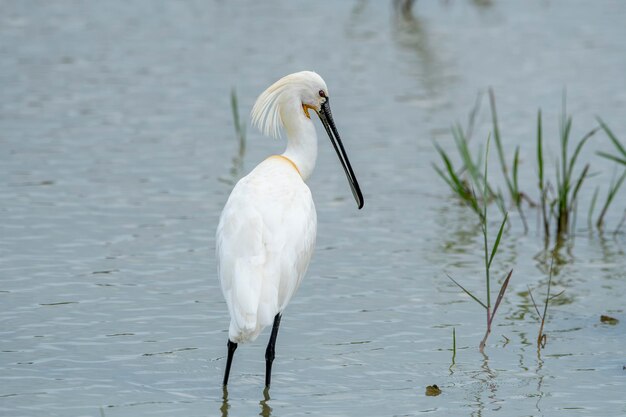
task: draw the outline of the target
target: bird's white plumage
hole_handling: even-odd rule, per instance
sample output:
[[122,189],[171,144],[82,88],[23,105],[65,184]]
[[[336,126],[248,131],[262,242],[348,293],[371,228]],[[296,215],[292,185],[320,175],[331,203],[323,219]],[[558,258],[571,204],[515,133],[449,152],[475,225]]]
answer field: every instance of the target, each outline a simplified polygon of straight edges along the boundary
[[217,251],[222,289],[229,308],[231,319],[228,338],[237,343],[254,340],[265,326],[271,325],[276,314],[282,312],[297,289],[306,271],[314,249],[316,233],[316,213],[309,189],[293,166],[285,160],[271,156],[254,169],[250,174],[239,181],[233,190],[223,211],[217,230]]
[[313,102],[317,101],[315,96],[320,89],[326,91],[327,89],[325,82],[317,73],[309,71],[303,71],[288,75],[278,80],[263,92],[258,98],[254,105],[251,113],[252,119],[252,123],[256,126],[266,135],[276,138],[280,138],[280,130],[288,125],[295,120],[294,115],[287,114],[297,108],[299,110],[302,103]]
[[303,110],[303,104],[319,107],[319,91],[327,88],[320,76],[311,72],[301,72],[284,77],[261,94],[253,109],[253,122],[267,134],[276,136],[281,127],[286,131],[288,143],[284,154],[267,158],[236,184],[223,210],[217,230],[216,241],[219,277],[231,317],[229,340],[238,343],[254,340],[266,326],[271,325],[277,313],[281,313],[298,288],[306,271],[314,249],[316,234],[316,212],[310,191],[305,182],[314,168],[317,155],[317,138],[313,124]]

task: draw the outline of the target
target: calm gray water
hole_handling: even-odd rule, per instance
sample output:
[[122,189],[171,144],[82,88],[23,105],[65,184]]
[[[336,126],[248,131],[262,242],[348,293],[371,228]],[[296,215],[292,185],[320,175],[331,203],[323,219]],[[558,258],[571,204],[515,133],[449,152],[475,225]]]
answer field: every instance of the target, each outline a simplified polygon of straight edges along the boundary
[[[538,326],[526,291],[529,284],[541,298],[547,287],[545,252],[534,214],[529,211],[530,231],[526,236],[515,212],[493,269],[498,278],[513,267],[513,278],[483,357],[477,347],[484,331],[484,311],[446,279],[446,272],[483,295],[481,236],[474,215],[454,199],[430,166],[438,160],[432,142],[453,150],[449,125],[465,121],[478,92],[494,87],[506,146],[521,146],[521,188],[535,190],[534,119],[538,107],[543,107],[549,163],[557,157],[557,119],[564,87],[578,137],[594,126],[594,115],[601,115],[622,138],[626,138],[626,4],[622,1],[419,1],[409,17],[394,12],[391,1],[241,2],[211,1],[152,2],[147,1],[0,1],[0,413],[4,416],[253,416],[411,416],[415,415],[584,416],[626,416],[625,233],[613,234],[625,208],[624,192],[609,211],[604,235],[588,229],[581,213],[575,239],[554,279],[554,292],[566,290],[549,311],[547,348],[538,353],[535,343]],[[238,174],[232,160],[237,151],[229,101],[230,87],[237,87],[242,114],[247,115],[257,95],[279,76],[302,69],[314,69],[324,77],[333,97],[333,111],[366,198],[365,209],[357,212],[340,165],[323,135],[317,169],[311,183],[319,218],[317,251],[303,285],[285,313],[278,341],[271,399],[263,398],[265,332],[255,343],[238,348],[227,403],[223,404],[221,384],[229,320],[215,272],[214,232],[221,209]],[[615,168],[595,156],[594,150],[611,148],[605,136],[599,134],[583,155],[596,173],[580,199],[584,214],[596,184],[604,194]],[[281,152],[283,145],[249,129],[247,151],[240,172],[246,172],[270,153]],[[490,117],[484,101],[475,132],[476,147],[488,134]],[[435,383],[443,389],[439,397],[426,397],[424,387]],[[452,327],[457,331],[456,365],[451,367]],[[621,320],[614,326],[600,323],[601,313]],[[492,208],[493,229],[497,228],[497,212]]]

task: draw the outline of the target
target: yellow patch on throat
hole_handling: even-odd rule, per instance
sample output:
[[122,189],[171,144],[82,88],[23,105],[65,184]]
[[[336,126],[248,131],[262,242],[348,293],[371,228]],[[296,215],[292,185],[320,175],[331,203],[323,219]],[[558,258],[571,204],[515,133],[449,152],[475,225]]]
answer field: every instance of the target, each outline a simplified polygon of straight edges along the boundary
[[302,106],[305,116],[310,119],[309,109],[312,109],[313,111],[317,111],[313,106],[306,104],[303,103]]
[[285,161],[291,165],[296,171],[301,177],[301,174],[296,164],[290,159],[283,155],[273,155],[269,158],[277,158]]

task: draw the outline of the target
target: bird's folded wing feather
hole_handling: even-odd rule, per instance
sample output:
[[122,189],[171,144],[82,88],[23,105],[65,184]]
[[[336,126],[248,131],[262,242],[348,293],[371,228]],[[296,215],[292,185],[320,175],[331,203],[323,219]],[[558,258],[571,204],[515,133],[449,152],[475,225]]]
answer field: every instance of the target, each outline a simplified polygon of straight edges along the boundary
[[270,325],[274,315],[283,310],[289,300],[296,291],[307,268],[312,254],[315,241],[316,220],[315,211],[308,187],[298,178],[291,187],[265,181],[257,181],[254,175],[239,182],[231,194],[222,214],[217,232],[217,251],[222,287],[232,317],[241,331],[251,331],[256,327]]

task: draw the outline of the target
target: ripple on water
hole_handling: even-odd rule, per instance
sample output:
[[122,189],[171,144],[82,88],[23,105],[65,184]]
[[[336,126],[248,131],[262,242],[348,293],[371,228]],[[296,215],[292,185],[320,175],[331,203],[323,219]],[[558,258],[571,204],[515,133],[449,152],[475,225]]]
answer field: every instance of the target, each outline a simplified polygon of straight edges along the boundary
[[[122,415],[355,415],[626,415],[624,404],[624,266],[623,234],[598,236],[581,229],[554,279],[554,291],[566,291],[549,306],[545,350],[536,351],[538,324],[528,298],[528,285],[540,300],[546,291],[548,259],[534,230],[524,237],[513,213],[511,232],[493,266],[498,278],[512,267],[515,271],[484,356],[476,349],[484,331],[484,311],[446,279],[446,272],[475,292],[483,295],[481,235],[473,214],[458,205],[433,172],[430,162],[439,160],[431,142],[450,145],[449,125],[465,119],[478,91],[494,86],[506,145],[520,144],[520,183],[535,185],[532,123],[537,106],[545,109],[546,139],[556,124],[563,85],[580,129],[600,114],[618,132],[626,132],[623,84],[626,6],[621,3],[514,2],[416,2],[412,14],[396,14],[388,2],[270,4],[265,2],[224,3],[188,2],[157,4],[142,0],[134,2],[47,2],[31,8],[19,2],[5,3],[0,18],[0,144],[0,295],[0,410],[7,415],[117,416]],[[282,321],[271,399],[262,394],[266,332],[253,344],[238,348],[226,404],[220,384],[229,321],[215,272],[213,233],[220,211],[237,175],[280,147],[250,129],[247,151],[239,167],[228,100],[232,85],[237,87],[243,116],[260,90],[287,70],[307,67],[320,71],[334,93],[334,112],[367,201],[363,211],[356,212],[332,148],[321,137],[317,171],[310,182],[319,213],[318,249],[309,272]],[[484,108],[477,119],[476,142],[489,126]],[[302,43],[302,28],[319,28],[314,41]],[[621,320],[615,327],[600,323],[602,313]],[[443,394],[426,398],[424,390],[435,383]],[[598,164],[598,182],[609,181],[611,173]],[[618,224],[620,207],[609,213],[608,225]],[[456,333],[456,364],[452,365],[452,327]],[[556,143],[545,148],[553,160]]]

